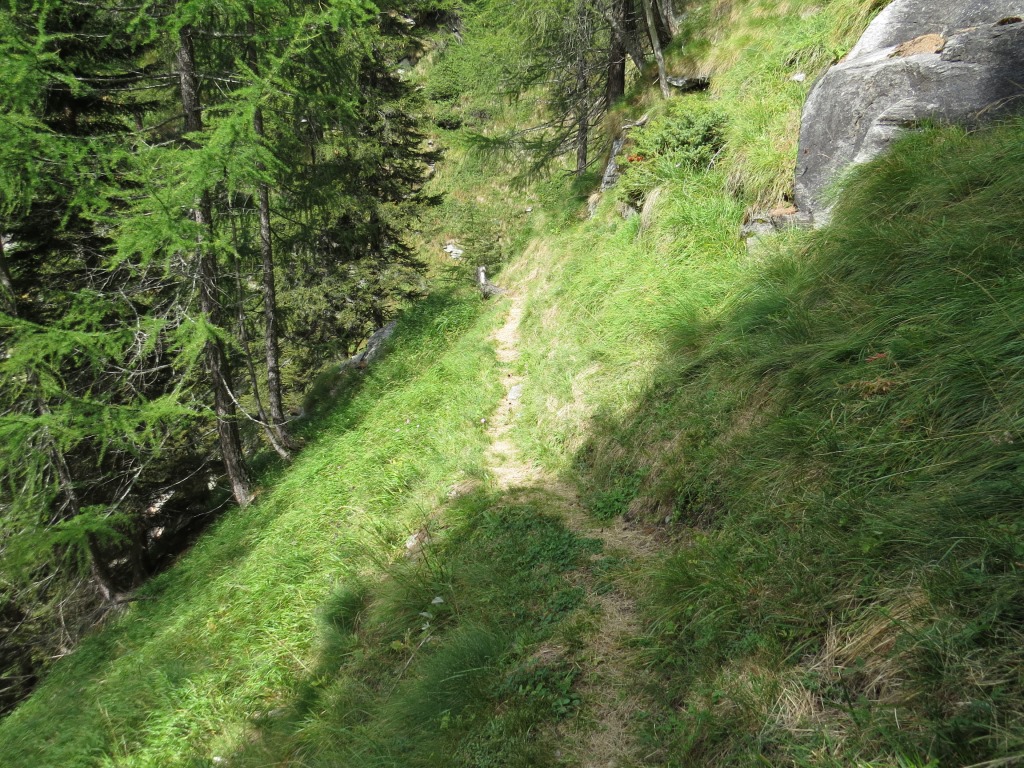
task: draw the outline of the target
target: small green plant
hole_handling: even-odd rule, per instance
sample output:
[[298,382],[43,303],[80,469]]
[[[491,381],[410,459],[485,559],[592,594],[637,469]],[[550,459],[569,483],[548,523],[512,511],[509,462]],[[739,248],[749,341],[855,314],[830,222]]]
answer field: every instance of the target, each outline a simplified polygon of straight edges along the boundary
[[579,673],[577,668],[564,662],[558,663],[545,663],[534,660],[529,660],[511,671],[502,684],[502,691],[507,694],[521,697],[558,718],[565,718],[578,709],[582,701],[580,694],[573,689]]
[[614,484],[610,489],[598,492],[590,499],[589,508],[594,517],[600,521],[605,522],[612,520],[627,513],[631,502],[635,499],[646,476],[647,471],[636,471],[614,478]]
[[633,204],[640,204],[653,189],[670,180],[679,178],[698,170],[705,170],[712,164],[724,147],[726,116],[703,96],[693,96],[670,101],[663,111],[646,125],[631,132],[624,159],[618,194]]

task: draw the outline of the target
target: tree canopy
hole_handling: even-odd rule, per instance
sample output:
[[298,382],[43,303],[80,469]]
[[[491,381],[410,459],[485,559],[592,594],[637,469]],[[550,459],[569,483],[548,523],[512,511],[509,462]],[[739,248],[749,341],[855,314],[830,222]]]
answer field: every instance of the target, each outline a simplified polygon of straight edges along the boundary
[[301,390],[301,381],[326,362],[351,353],[406,300],[420,292],[422,266],[401,238],[408,221],[427,200],[420,192],[431,153],[423,149],[417,95],[394,69],[416,34],[415,17],[436,11],[438,3],[276,0],[157,2],[11,0],[0,12],[0,66],[7,80],[0,96],[0,592],[4,612],[18,629],[5,644],[32,651],[0,659],[10,686],[0,693],[0,710],[32,682],[34,663],[53,650],[53,605],[73,596],[87,625],[93,607],[118,602],[153,569],[161,546],[152,532],[171,513],[187,525],[197,491],[212,504],[222,477],[236,502],[245,506],[254,492],[246,462],[262,442],[287,459],[298,446],[288,428],[285,403]]

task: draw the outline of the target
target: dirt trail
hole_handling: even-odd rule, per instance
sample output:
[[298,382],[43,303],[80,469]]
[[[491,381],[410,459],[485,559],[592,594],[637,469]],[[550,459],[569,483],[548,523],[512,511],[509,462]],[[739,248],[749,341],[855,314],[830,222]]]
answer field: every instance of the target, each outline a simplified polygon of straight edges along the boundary
[[[645,705],[639,682],[641,675],[629,642],[641,631],[636,606],[628,585],[618,584],[612,589],[598,589],[591,575],[583,585],[587,589],[589,601],[598,613],[597,628],[587,639],[586,649],[579,660],[584,667],[580,692],[585,703],[580,715],[561,727],[561,753],[584,768],[618,768],[642,764],[634,738],[632,716]],[[605,553],[636,564],[655,553],[652,538],[619,519],[600,527],[584,512],[575,486],[550,476],[523,457],[511,434],[522,394],[529,381],[516,368],[520,346],[519,329],[525,306],[524,296],[514,293],[504,325],[494,335],[506,393],[489,422],[488,433],[491,443],[486,453],[487,466],[495,486],[504,492],[544,496],[550,505],[552,498],[569,526],[585,536],[602,539]]]
[[485,455],[487,466],[498,488],[504,490],[519,487],[535,486],[541,482],[541,476],[537,469],[523,461],[509,435],[525,382],[525,377],[513,371],[514,363],[519,359],[519,328],[523,313],[525,301],[519,294],[512,297],[505,324],[493,335],[497,344],[496,355],[498,362],[502,364],[502,371],[505,394],[501,403],[489,421],[488,433],[491,443]]

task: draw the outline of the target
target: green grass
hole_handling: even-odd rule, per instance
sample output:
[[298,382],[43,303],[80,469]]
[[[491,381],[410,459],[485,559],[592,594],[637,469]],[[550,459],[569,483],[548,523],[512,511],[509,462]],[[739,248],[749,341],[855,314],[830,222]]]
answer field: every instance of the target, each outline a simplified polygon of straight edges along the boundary
[[[885,0],[788,0],[784,3],[773,0],[717,0],[693,7],[686,16],[681,33],[668,54],[669,68],[682,74],[710,76],[712,94],[728,118],[726,140],[730,150],[723,160],[730,193],[752,205],[770,208],[791,195],[792,174],[796,158],[800,108],[817,75],[851,49],[872,15],[886,5]],[[806,77],[798,81],[791,79],[800,74]]]
[[324,613],[324,647],[316,671],[293,707],[254,725],[254,736],[231,757],[230,765],[262,766],[291,754],[304,765],[397,766],[526,766],[554,764],[554,744],[547,726],[572,714],[580,703],[571,690],[576,674],[570,654],[536,655],[534,650],[557,635],[561,622],[582,605],[582,593],[564,577],[587,564],[601,544],[572,534],[548,509],[550,502],[536,497],[527,500],[498,497],[478,490],[452,502],[423,559],[393,564],[383,582],[350,584],[336,592]]
[[748,255],[737,240],[741,210],[725,196],[722,170],[667,173],[648,227],[638,217],[622,221],[606,200],[593,220],[548,237],[530,260],[546,273],[529,284],[534,298],[526,323],[534,344],[524,364],[534,382],[520,436],[557,471],[578,473],[599,519],[623,513],[683,542],[642,580],[651,584],[642,653],[662,679],[653,689],[662,707],[639,718],[654,765],[712,765],[963,765],[1024,756],[1023,614],[1020,442],[1022,404],[1021,269],[1024,121],[975,134],[932,128],[907,137],[888,157],[856,171],[838,198],[835,223],[818,233],[790,233]]
[[679,759],[741,765],[762,753],[790,764],[890,763],[902,755],[960,765],[1024,753],[1022,660],[1021,485],[1018,438],[1024,390],[1016,370],[1024,348],[1018,321],[1024,296],[1019,287],[1024,122],[978,134],[932,129],[908,137],[886,158],[858,171],[839,199],[834,225],[776,253],[716,319],[679,329],[671,356],[633,412],[610,427],[615,440],[670,440],[673,446],[655,459],[657,481],[643,490],[692,530],[693,542],[660,569],[654,603],[652,658],[664,666],[669,691],[685,704],[674,714],[680,732],[665,747]]
[[[629,715],[637,766],[952,766],[1024,762],[1024,559],[1021,359],[1024,121],[973,134],[933,127],[908,137],[887,157],[856,170],[840,195],[832,224],[819,232],[782,234],[749,253],[738,236],[747,209],[784,203],[790,192],[799,106],[817,72],[846,52],[879,4],[873,0],[740,0],[694,6],[667,58],[674,73],[712,75],[712,91],[661,102],[647,83],[636,83],[610,123],[651,115],[633,139],[643,156],[589,216],[585,202],[595,179],[510,183],[516,164],[477,154],[462,131],[436,130],[448,156],[433,186],[448,198],[414,237],[427,254],[454,240],[467,247],[465,261],[437,268],[435,296],[406,315],[386,357],[365,376],[323,377],[306,452],[272,479],[253,510],[231,513],[119,619],[95,634],[0,729],[0,764],[15,766],[209,766],[219,756],[232,766],[535,766],[576,764],[585,743],[565,735],[601,727],[590,641],[601,620],[592,595],[633,585],[642,598],[641,630],[628,644],[645,704]],[[502,394],[489,336],[505,308],[464,295],[478,261],[527,298],[517,372],[527,377],[513,435],[522,453],[562,480],[578,481],[593,516],[604,524],[623,516],[650,533],[661,554],[640,562],[571,531],[560,517],[566,501],[539,491],[499,494],[487,488],[482,427]],[[470,25],[448,64],[421,74],[437,110],[454,112],[474,130],[502,130],[527,116],[521,104],[473,114],[493,96],[494,68],[480,92],[457,94],[501,32],[492,27],[475,43]],[[421,558],[404,558],[404,539],[426,525],[432,537]],[[626,200],[643,210],[625,220],[618,208]]]
[[[5,766],[203,766],[220,764],[261,766],[291,759],[308,766],[529,766],[555,763],[551,726],[578,709],[571,638],[558,635],[583,605],[584,594],[566,575],[590,565],[601,544],[570,532],[553,512],[561,500],[494,495],[483,486],[481,416],[493,411],[499,392],[489,334],[495,313],[481,310],[479,299],[438,294],[404,316],[387,356],[365,375],[354,372],[319,385],[339,389],[337,404],[322,404],[312,443],[250,510],[231,512],[168,572],[149,583],[126,613],[85,641],[0,728],[0,752]],[[430,540],[418,557],[405,557],[406,537],[418,530],[429,530]],[[562,650],[554,654],[535,654],[546,640]]]
[[861,169],[843,190],[836,224],[816,234],[790,233],[748,254],[737,239],[744,204],[770,205],[787,197],[794,146],[778,152],[777,136],[792,130],[803,84],[786,84],[760,105],[766,82],[828,63],[857,35],[838,20],[865,22],[874,4],[832,3],[803,18],[800,3],[757,17],[755,3],[736,3],[733,21],[691,17],[691,33],[704,33],[675,64],[713,73],[713,93],[661,104],[646,90],[634,91],[623,118],[650,111],[652,121],[633,147],[687,128],[674,114],[712,108],[725,114],[726,148],[708,171],[645,158],[618,193],[651,209],[624,221],[607,194],[592,219],[553,226],[512,272],[531,295],[523,333],[532,340],[521,365],[531,376],[518,438],[554,472],[579,476],[598,519],[624,514],[680,541],[677,553],[638,581],[651,583],[645,634],[637,639],[649,666],[663,676],[653,690],[662,707],[637,716],[651,765],[966,765],[991,760],[1024,761],[1021,587],[1019,413],[1021,202],[1021,123],[970,136],[955,130],[928,130],[905,140],[888,159]]

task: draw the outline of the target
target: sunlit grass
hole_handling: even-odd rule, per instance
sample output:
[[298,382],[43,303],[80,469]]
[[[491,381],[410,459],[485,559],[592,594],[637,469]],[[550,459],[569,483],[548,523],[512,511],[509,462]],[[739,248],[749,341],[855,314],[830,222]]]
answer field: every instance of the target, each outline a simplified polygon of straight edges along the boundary
[[354,373],[342,387],[341,401],[319,422],[314,440],[277,484],[264,490],[252,510],[230,512],[177,566],[150,583],[121,618],[84,643],[17,712],[3,722],[1,751],[5,765],[187,765],[194,755],[231,748],[251,717],[287,703],[308,678],[316,657],[317,609],[339,582],[379,572],[404,551],[403,544],[460,478],[481,474],[481,455],[485,439],[478,422],[492,409],[498,395],[491,348],[486,339],[491,323],[476,299],[439,296],[407,315],[393,345],[395,351],[363,377]]
[[[645,592],[643,631],[633,640],[654,704],[630,721],[646,765],[951,766],[1024,755],[1021,481],[1021,266],[1024,123],[978,134],[929,128],[858,172],[842,193],[830,228],[814,233],[789,232],[748,253],[738,235],[745,211],[789,198],[799,106],[815,75],[847,51],[879,3],[738,0],[694,6],[669,57],[670,70],[712,76],[711,91],[663,103],[647,83],[638,83],[609,125],[650,114],[649,132],[681,133],[680,109],[723,114],[724,148],[695,168],[666,154],[586,209],[593,176],[573,183],[558,175],[520,188],[508,182],[516,164],[477,153],[462,132],[438,128],[430,137],[448,153],[432,188],[448,196],[413,236],[424,253],[435,253],[436,296],[406,316],[387,356],[367,375],[326,376],[315,388],[326,400],[308,427],[312,444],[249,511],[231,513],[118,620],[88,641],[0,730],[0,764],[16,766],[209,766],[217,756],[235,766],[559,766],[559,726],[592,703],[579,698],[579,653],[600,617],[587,611],[580,583],[610,567],[598,544],[565,527],[562,498],[487,492],[482,420],[502,396],[489,336],[506,304],[485,304],[467,291],[478,262],[527,299],[517,371],[526,377],[514,436],[522,452],[559,479],[577,479],[591,512],[604,523],[623,515],[658,541],[664,556],[622,566]],[[472,120],[512,125],[526,107],[497,107],[487,118],[471,115],[485,97],[464,92],[456,103]],[[420,557],[405,557],[406,537],[425,528],[431,540]],[[494,53],[468,45],[458,55],[465,72]],[[437,253],[449,239],[466,248],[459,263]],[[622,217],[626,199],[646,208],[642,216]]]

